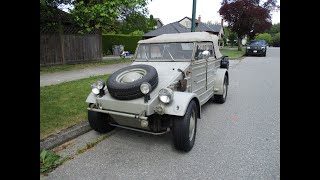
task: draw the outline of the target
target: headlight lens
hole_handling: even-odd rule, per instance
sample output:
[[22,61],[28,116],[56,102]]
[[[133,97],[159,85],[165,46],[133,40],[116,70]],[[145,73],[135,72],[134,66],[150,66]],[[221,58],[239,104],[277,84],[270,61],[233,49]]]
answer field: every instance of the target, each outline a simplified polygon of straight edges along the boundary
[[248,47],[247,45],[247,49],[250,49],[249,45]]
[[140,86],[140,91],[144,94],[148,94],[149,93],[151,89],[151,85],[147,82],[143,82]]
[[265,49],[265,47],[261,47],[261,49]]
[[172,101],[173,97],[173,92],[172,90],[168,88],[163,88],[165,89],[161,89],[158,94],[159,96],[160,101],[164,103],[170,103]]
[[103,80],[98,80],[96,84],[98,84],[96,86],[99,90],[104,88],[105,84]]
[[97,95],[98,95],[100,91],[97,86],[97,83],[93,83],[91,86],[92,90],[93,93]]

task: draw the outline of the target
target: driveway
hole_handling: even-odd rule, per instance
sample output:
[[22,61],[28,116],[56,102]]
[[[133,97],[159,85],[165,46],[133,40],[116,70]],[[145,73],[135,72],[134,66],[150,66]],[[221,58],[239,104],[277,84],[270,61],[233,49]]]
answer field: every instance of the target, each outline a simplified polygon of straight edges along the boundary
[[[66,162],[48,175],[45,179],[72,179],[76,180],[105,179],[138,179],[217,179],[258,179],[269,180],[280,179],[280,48],[269,48],[266,57],[246,57],[239,63],[232,66],[229,71],[230,83],[227,101],[223,104],[206,103],[202,108],[202,117],[198,122],[196,141],[192,150],[188,154],[176,151],[172,142],[172,137],[170,133],[160,136],[155,136],[117,128],[113,135],[104,140],[88,151]],[[91,134],[96,132],[90,131]]]

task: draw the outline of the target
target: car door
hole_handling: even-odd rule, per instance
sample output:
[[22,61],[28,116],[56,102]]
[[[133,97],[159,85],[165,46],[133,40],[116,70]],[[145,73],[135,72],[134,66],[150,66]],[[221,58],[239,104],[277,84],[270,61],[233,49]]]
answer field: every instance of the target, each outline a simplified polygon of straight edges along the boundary
[[[209,66],[209,73],[213,74],[212,73],[214,70],[214,64],[213,66],[214,60],[213,47],[212,43],[206,42],[198,42],[200,43],[196,43],[194,59],[191,64],[192,80],[191,88],[193,93],[197,94],[201,105],[205,103],[210,97],[210,95],[213,95],[208,91],[207,84],[208,84],[207,80],[207,76],[208,64]],[[202,57],[202,52],[206,50],[209,50],[210,54],[210,56],[208,60],[204,59],[203,55]],[[213,76],[210,75],[210,84],[208,85],[211,85],[211,81],[213,80]]]

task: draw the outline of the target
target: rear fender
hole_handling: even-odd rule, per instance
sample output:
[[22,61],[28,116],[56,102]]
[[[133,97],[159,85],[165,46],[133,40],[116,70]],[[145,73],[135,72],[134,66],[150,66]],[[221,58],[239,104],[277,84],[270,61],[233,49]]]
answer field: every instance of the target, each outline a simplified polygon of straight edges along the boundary
[[228,70],[223,68],[219,68],[216,72],[215,74],[214,89],[214,94],[221,95],[223,94],[223,89],[224,77],[227,76],[228,78],[227,84],[229,84],[229,79]]

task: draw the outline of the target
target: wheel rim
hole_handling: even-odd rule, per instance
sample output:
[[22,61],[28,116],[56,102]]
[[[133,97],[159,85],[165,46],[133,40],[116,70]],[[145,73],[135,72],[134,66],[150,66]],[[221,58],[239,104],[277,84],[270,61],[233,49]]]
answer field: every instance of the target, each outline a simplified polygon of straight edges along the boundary
[[195,114],[193,110],[192,112],[189,123],[190,123],[189,126],[189,141],[192,141],[194,135],[195,129]]
[[143,78],[147,73],[144,69],[137,68],[133,69],[127,70],[121,73],[117,76],[115,80],[119,83],[124,83],[124,84],[133,82]]

